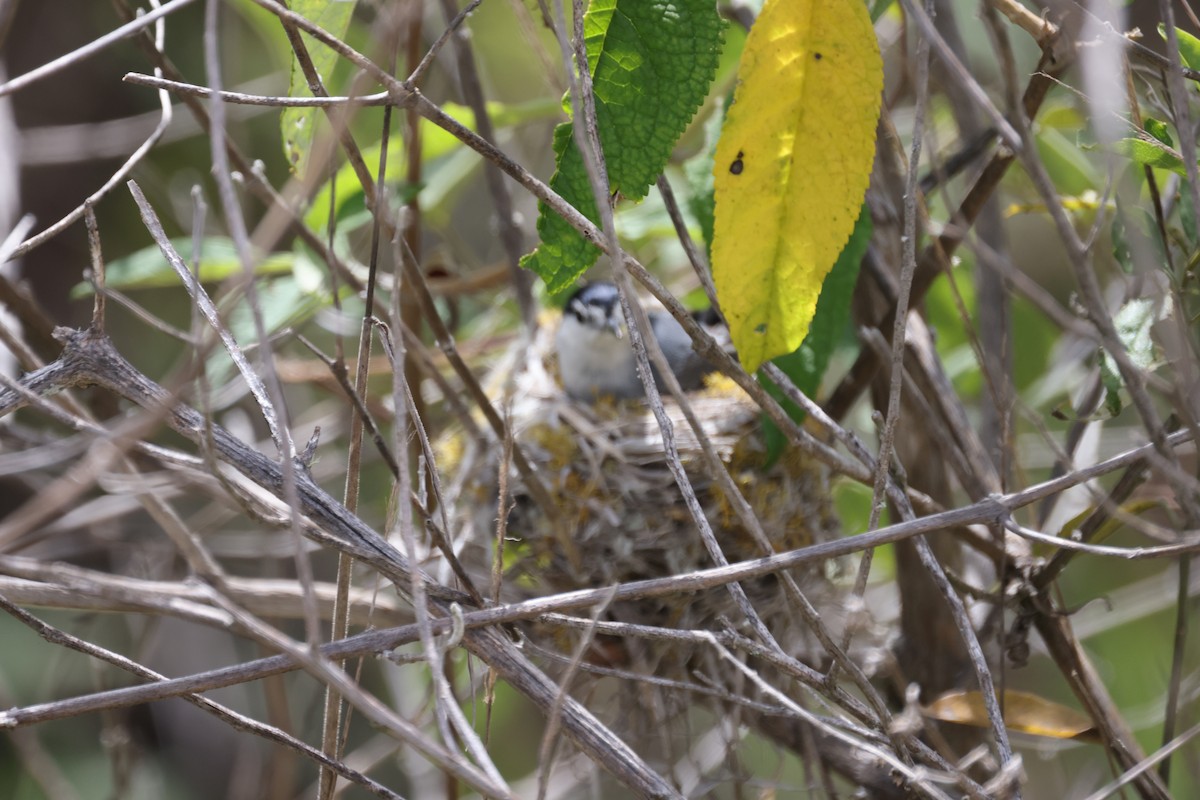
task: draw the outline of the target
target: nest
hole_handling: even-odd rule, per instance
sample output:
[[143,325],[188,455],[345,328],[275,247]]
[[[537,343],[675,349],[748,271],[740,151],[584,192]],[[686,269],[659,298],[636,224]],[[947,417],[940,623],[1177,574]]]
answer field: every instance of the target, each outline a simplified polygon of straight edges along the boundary
[[[557,382],[550,326],[545,326],[523,356],[514,351],[507,414],[515,439],[547,487],[556,506],[549,514],[526,492],[515,470],[511,470],[504,561],[508,600],[683,574],[714,566],[666,460],[660,428],[646,402],[640,400],[586,405],[568,398]],[[768,467],[759,409],[734,385],[726,380],[687,397],[702,428],[738,488],[753,509],[774,553],[834,538],[840,530],[831,506],[828,469],[796,450],[788,451]],[[683,467],[727,560],[733,562],[768,554],[740,521],[734,505],[718,483],[694,433],[676,402],[665,398]],[[614,604],[604,612],[607,620],[689,630],[722,630],[747,624],[727,587],[697,593]],[[493,442],[459,454],[458,464],[471,465],[463,479],[461,524],[470,532],[463,559],[485,572],[491,564],[496,528],[500,447]],[[770,576],[742,584],[751,602],[768,629],[791,654],[804,659],[812,638],[777,576]],[[689,652],[625,641],[594,659],[670,678],[684,677],[693,666]],[[812,601],[829,595],[824,564],[791,573]],[[570,654],[567,642],[550,635],[548,647]]]
[[[515,468],[507,468],[502,600],[508,601],[685,574],[714,566],[667,462],[659,426],[645,400],[584,404],[568,398],[557,380],[552,325],[545,325],[532,343],[514,346],[498,360],[485,387],[552,499],[549,512],[531,497]],[[704,741],[721,741],[726,754],[704,770],[712,780],[730,763],[744,723],[790,751],[798,740],[779,697],[797,697],[798,688],[783,670],[736,648],[721,651],[708,635],[679,637],[678,631],[737,632],[761,643],[727,586],[697,592],[616,602],[594,611],[598,620],[625,626],[564,625],[552,619],[522,625],[526,651],[649,761],[667,768]],[[792,448],[768,466],[760,410],[732,382],[720,378],[687,398],[716,454],[755,514],[771,551],[781,552],[836,538],[840,528],[832,507],[828,468]],[[456,550],[481,587],[492,584],[503,448],[494,440],[460,438],[443,442],[442,467],[455,478],[447,508],[456,514]],[[768,554],[740,520],[678,404],[665,399],[683,467],[727,561],[734,562]],[[740,584],[756,615],[787,655],[822,670],[829,658],[797,607],[797,599],[781,576],[772,575]],[[842,591],[832,581],[841,566],[825,563],[792,570],[790,575],[836,641],[853,621],[855,651],[877,648],[880,637],[863,614],[847,614]],[[670,629],[675,638],[645,636],[632,625]]]

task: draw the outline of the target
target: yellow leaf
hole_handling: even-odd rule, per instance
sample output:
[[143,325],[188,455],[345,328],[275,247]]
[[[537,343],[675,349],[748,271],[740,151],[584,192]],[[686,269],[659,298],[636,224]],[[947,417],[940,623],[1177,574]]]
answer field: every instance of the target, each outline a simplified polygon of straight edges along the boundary
[[743,365],[751,372],[770,358],[797,350],[807,333],[824,279],[853,230],[869,180],[882,87],[882,63],[870,17],[862,0],[768,0],[748,36],[738,73],[739,83],[717,148],[714,162],[715,220],[712,251],[713,269],[718,296]]
[[[1001,699],[1005,724],[1012,730],[1050,738],[1095,740],[1097,733],[1090,719],[1079,712],[1031,693],[1015,690],[1007,690]],[[923,710],[926,715],[935,719],[978,727],[991,727],[981,695],[978,691],[952,691],[941,696]]]
[[[1115,202],[1107,201],[1102,204],[1099,195],[1093,190],[1088,189],[1078,196],[1065,196],[1061,198],[1063,208],[1069,211],[1091,214],[1102,207],[1109,210],[1114,210],[1116,206]],[[1004,217],[1009,218],[1022,214],[1044,214],[1047,210],[1044,203],[1012,203],[1004,211]]]

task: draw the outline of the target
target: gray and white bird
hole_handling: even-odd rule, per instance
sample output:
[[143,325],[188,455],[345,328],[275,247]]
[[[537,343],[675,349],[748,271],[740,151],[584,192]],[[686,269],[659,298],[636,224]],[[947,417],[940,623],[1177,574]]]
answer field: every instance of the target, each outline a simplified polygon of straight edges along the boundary
[[[644,388],[637,374],[635,355],[626,335],[617,286],[608,282],[592,282],[578,289],[568,300],[555,340],[562,383],[568,395],[574,399],[591,402],[605,395],[620,399],[644,397]],[[665,311],[650,311],[648,315],[651,329],[673,372],[686,392],[701,387],[705,375],[713,370],[712,365],[694,350],[692,340],[678,322]],[[661,391],[666,391],[658,371],[651,365],[655,381]]]

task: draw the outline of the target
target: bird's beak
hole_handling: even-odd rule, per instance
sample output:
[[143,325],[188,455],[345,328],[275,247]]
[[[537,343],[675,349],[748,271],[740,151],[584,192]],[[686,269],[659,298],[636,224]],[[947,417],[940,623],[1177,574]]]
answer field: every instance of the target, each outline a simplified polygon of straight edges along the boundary
[[622,321],[620,316],[612,316],[606,322],[605,327],[612,332],[617,339],[623,339]]

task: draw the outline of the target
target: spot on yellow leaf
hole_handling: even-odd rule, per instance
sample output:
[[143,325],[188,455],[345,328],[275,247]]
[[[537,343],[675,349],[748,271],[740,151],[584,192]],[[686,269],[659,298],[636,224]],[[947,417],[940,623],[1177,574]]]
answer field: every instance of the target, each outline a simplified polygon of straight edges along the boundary
[[874,31],[863,0],[769,0],[749,34],[738,73],[739,83],[717,148],[714,162],[715,218],[712,253],[716,290],[743,365],[751,372],[770,359],[799,348],[810,326],[822,283],[852,231],[869,181],[882,88],[882,64]]

